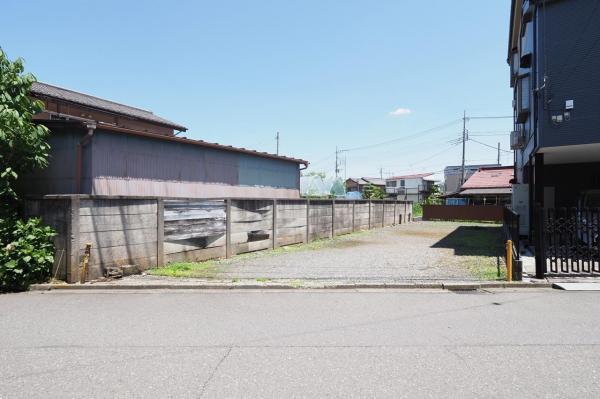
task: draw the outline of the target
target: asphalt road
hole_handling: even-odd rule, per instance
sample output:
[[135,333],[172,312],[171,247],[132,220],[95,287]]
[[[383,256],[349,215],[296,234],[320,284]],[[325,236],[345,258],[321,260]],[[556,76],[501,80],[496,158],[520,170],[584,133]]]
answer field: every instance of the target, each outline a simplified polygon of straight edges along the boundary
[[0,398],[181,397],[394,397],[517,397],[600,398],[600,293],[541,290],[525,290],[465,293],[414,291],[299,291],[239,291],[35,292],[0,296]]

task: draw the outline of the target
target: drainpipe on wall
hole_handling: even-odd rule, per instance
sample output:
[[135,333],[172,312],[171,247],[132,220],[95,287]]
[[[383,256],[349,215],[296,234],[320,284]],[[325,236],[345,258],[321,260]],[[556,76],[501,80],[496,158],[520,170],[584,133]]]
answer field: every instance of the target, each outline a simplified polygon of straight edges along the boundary
[[77,145],[77,149],[76,181],[76,194],[81,194],[82,172],[82,151],[83,147],[89,144],[96,128],[96,124],[93,122],[88,122],[84,124],[87,129],[87,134],[83,136]]

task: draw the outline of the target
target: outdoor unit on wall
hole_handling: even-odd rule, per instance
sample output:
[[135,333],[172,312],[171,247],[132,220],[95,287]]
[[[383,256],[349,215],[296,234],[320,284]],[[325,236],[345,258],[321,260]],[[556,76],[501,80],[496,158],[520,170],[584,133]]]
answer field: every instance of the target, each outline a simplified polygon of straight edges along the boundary
[[525,142],[525,138],[524,131],[522,125],[518,125],[517,130],[511,132],[511,149],[515,150],[524,148]]

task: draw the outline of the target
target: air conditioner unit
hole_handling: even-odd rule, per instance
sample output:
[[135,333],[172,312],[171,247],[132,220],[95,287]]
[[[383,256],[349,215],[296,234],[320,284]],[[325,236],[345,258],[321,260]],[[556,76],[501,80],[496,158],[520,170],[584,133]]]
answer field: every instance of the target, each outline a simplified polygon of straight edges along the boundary
[[511,132],[511,149],[515,150],[524,148],[525,144],[525,135],[522,126],[518,126],[517,130]]

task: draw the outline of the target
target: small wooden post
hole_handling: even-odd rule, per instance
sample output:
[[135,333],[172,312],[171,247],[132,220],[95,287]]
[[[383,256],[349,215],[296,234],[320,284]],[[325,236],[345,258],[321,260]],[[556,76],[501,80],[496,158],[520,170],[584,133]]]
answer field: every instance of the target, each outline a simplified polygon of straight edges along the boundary
[[278,248],[277,247],[277,204],[277,200],[273,198],[273,203],[272,205],[273,209],[272,230],[272,249]]
[[231,199],[229,198],[225,200],[226,202],[226,258],[230,258],[232,256],[231,233],[232,222],[231,217]]
[[82,261],[81,271],[79,277],[79,281],[81,284],[85,283],[87,277],[89,260],[91,252],[91,243],[86,243],[86,244]]
[[506,253],[507,273],[507,281],[511,282],[512,280],[512,240],[507,240],[506,245]]
[[397,204],[397,200],[394,200],[394,204],[393,221],[392,225],[395,226],[396,224],[396,218]]

